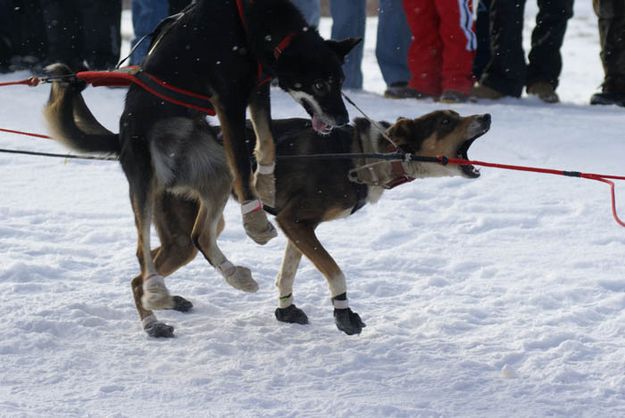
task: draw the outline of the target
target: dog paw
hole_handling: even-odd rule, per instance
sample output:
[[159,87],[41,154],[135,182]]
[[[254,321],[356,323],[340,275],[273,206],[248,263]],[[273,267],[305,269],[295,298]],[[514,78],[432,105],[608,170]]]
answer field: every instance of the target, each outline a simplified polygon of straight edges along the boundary
[[224,275],[226,282],[234,288],[246,292],[252,293],[256,292],[259,288],[258,284],[253,278],[250,269],[243,267],[239,266],[235,266],[233,272],[228,275]]
[[285,308],[277,308],[275,311],[275,316],[278,321],[288,323],[295,323],[304,325],[309,323],[308,318],[304,311],[298,308],[293,304]]
[[273,224],[269,222],[265,213],[261,210],[256,210],[254,211],[243,214],[243,224],[247,235],[258,244],[263,245],[265,244],[277,236],[277,232]]
[[191,302],[180,296],[173,296],[172,300],[174,305],[173,305],[172,309],[181,312],[188,312],[193,308],[193,304]]
[[258,195],[258,196],[263,203],[264,204],[270,207],[275,207],[275,197],[276,193],[275,188],[275,177],[273,171],[268,174],[260,173],[258,170],[255,174],[254,182],[254,186]]
[[334,316],[336,324],[338,329],[342,331],[348,335],[360,334],[362,330],[366,325],[361,319],[359,315],[351,310],[349,307],[345,309],[334,309]]
[[151,337],[156,338],[174,338],[174,327],[159,321],[153,321],[144,327],[145,332]]

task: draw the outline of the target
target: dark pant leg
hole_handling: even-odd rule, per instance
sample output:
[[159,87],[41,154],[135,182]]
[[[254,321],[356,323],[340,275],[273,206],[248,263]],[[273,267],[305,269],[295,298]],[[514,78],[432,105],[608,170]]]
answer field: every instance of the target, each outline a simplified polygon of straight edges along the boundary
[[568,21],[573,15],[573,0],[538,0],[539,13],[536,18],[536,25],[532,33],[532,46],[529,56],[529,63],[527,73],[527,86],[537,82],[547,82],[556,88],[562,67],[562,60],[560,52]]
[[491,55],[490,28],[490,8],[491,0],[479,0],[477,11],[476,26],[477,48],[473,66],[473,72],[475,79],[479,80],[486,66],[490,60]]
[[47,61],[52,62],[62,62],[73,68],[79,66],[83,59],[80,48],[81,41],[80,30],[80,24],[77,6],[75,2],[71,0],[39,0],[42,7],[48,45],[47,52]]
[[14,53],[13,38],[14,28],[13,24],[14,20],[13,18],[14,10],[11,0],[0,0],[0,72],[8,68],[10,60]]
[[522,34],[524,19],[524,12],[525,0],[492,0],[490,13],[491,35],[491,58],[485,69],[480,82],[486,86],[490,87],[506,95],[520,97],[526,79],[526,67],[524,53],[522,46]]
[[91,69],[109,69],[115,66],[119,60],[120,56],[121,40],[121,0],[91,1],[77,0],[76,4],[79,5],[82,28],[82,49],[84,57]]
[[22,7],[17,11],[19,15],[15,23],[19,28],[20,44],[17,49],[19,55],[32,57],[39,61],[43,61],[46,55],[47,49],[46,35],[41,5],[39,0],[20,0]]
[[601,58],[605,75],[603,86],[604,93],[625,93],[625,0],[595,0],[594,3],[598,18],[601,47]]

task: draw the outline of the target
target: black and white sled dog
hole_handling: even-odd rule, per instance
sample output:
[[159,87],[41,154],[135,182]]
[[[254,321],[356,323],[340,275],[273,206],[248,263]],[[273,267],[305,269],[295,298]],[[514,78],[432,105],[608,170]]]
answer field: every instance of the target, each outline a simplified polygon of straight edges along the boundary
[[[173,337],[173,327],[157,320],[152,310],[160,309],[190,310],[193,304],[180,296],[171,296],[162,279],[192,260],[199,250],[232,287],[249,292],[257,291],[258,286],[247,268],[233,265],[219,249],[216,239],[224,227],[222,212],[233,183],[223,147],[217,142],[218,128],[210,127],[200,115],[196,118],[168,117],[154,123],[149,143],[142,142],[150,156],[150,161],[136,161],[150,167],[153,173],[150,195],[144,208],[155,226],[162,246],[149,252],[139,249],[139,259],[147,256],[155,271],[145,277],[147,261],[142,260],[142,273],[132,280],[132,290],[136,306],[146,332],[153,337]],[[398,179],[457,175],[475,179],[480,174],[471,166],[442,166],[424,163],[391,163],[372,160],[281,160],[276,167],[276,198],[271,212],[289,240],[276,282],[279,293],[279,305],[275,313],[278,320],[290,323],[308,323],[306,314],[294,305],[293,282],[301,258],[304,254],[326,278],[334,306],[334,315],[338,328],[348,334],[360,333],[365,323],[348,307],[346,279],[341,269],[316,237],[315,230],[319,224],[352,214],[365,204],[379,199],[387,184],[395,184]],[[490,115],[461,116],[451,111],[437,111],[415,119],[400,118],[393,124],[382,123],[388,136],[405,152],[426,156],[467,157],[467,151],[475,139],[487,132],[490,126]],[[83,102],[80,84],[53,82],[45,114],[52,131],[70,148],[90,153],[109,152],[117,154],[123,161],[128,143],[99,124]],[[305,119],[274,120],[278,155],[360,152],[387,152],[388,143],[381,133],[366,120],[357,118],[354,124],[332,130],[327,137],[320,138]],[[252,144],[255,134],[250,126],[245,133]],[[126,170],[129,180],[136,172]],[[134,192],[147,194],[149,189],[143,189]]]
[[[343,76],[341,65],[345,55],[361,40],[324,41],[316,30],[308,27],[301,15],[288,0],[199,0],[161,26],[143,66],[144,71],[173,86],[205,96],[210,96],[222,128],[225,152],[216,148],[203,114],[165,101],[133,85],[129,89],[118,135],[103,128],[91,115],[85,105],[66,109],[68,103],[58,99],[63,88],[56,84],[46,110],[51,135],[83,151],[119,152],[122,168],[129,182],[129,191],[138,235],[137,252],[144,290],[143,307],[150,309],[172,308],[176,305],[162,282],[168,267],[157,269],[151,253],[149,230],[152,222],[161,222],[151,203],[166,190],[192,197],[201,203],[194,224],[193,240],[210,262],[236,287],[249,291],[256,289],[248,270],[233,267],[213,243],[219,227],[218,221],[232,183],[241,207],[246,234],[261,245],[277,235],[267,218],[255,193],[255,187],[264,203],[272,205],[275,199],[274,171],[275,147],[272,133],[268,83],[259,83],[259,68],[278,80],[281,87],[306,109],[316,130],[325,133],[348,122],[348,115],[341,96]],[[258,165],[253,185],[245,135],[246,109],[249,109],[256,138],[255,155]],[[51,70],[56,75],[68,74],[67,70],[58,65]]]

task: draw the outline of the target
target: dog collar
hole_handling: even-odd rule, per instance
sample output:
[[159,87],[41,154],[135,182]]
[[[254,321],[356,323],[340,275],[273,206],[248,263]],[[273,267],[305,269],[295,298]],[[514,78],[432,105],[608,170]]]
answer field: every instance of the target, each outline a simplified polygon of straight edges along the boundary
[[[291,43],[293,39],[299,32],[291,32],[284,37],[273,49],[273,56],[276,61],[278,60],[284,51]],[[245,16],[245,10],[247,6],[252,4],[254,0],[236,0],[236,5],[239,16],[244,29],[247,33],[248,29],[247,22]],[[257,67],[258,86],[261,86],[269,82],[273,79],[273,75],[266,72],[259,60]]]
[[274,52],[273,54],[276,61],[278,60],[284,51],[291,43],[293,39],[297,34],[296,32],[292,32],[288,34],[278,43],[278,45],[274,48]]
[[[384,188],[389,190],[406,183],[411,182],[416,179],[407,174],[402,161],[394,160],[396,161],[391,161],[391,169],[392,179],[383,185]],[[386,152],[394,153],[399,152],[403,152],[400,148],[396,147],[390,144]]]
[[403,165],[403,161],[391,161],[391,171],[393,178],[382,186],[386,189],[392,189],[400,185],[410,182],[416,179],[415,178],[408,176],[405,170]]

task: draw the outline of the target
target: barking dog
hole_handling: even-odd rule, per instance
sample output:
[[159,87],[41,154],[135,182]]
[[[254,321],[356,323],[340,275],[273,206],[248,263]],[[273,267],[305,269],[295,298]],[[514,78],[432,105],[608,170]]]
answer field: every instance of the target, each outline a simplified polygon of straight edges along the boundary
[[[224,149],[216,140],[218,130],[207,125],[203,118],[192,119],[181,117],[164,119],[155,123],[149,148],[151,160],[143,163],[153,168],[157,185],[147,206],[162,245],[147,254],[159,275],[144,282],[142,274],[132,279],[132,290],[137,309],[145,330],[152,337],[172,337],[174,328],[156,319],[153,309],[191,310],[192,304],[181,296],[170,296],[160,278],[171,274],[194,258],[199,250],[232,287],[253,293],[258,287],[247,268],[233,265],[217,246],[216,239],[224,227],[222,212],[233,183],[226,161]],[[449,176],[479,177],[479,173],[471,166],[441,166],[423,163],[401,163],[401,174],[388,162],[337,160],[280,161],[276,169],[277,192],[274,206],[271,210],[289,240],[276,284],[279,291],[279,305],[275,313],[278,320],[291,323],[307,323],[307,315],[293,304],[293,281],[302,254],[307,256],[328,281],[338,328],[349,334],[359,333],[365,324],[348,307],[345,275],[315,236],[315,229],[320,223],[352,214],[366,203],[378,201],[386,186],[398,175],[414,178]],[[388,135],[403,151],[428,156],[466,157],[472,141],[490,129],[490,115],[463,117],[452,111],[438,111],[413,120],[400,118],[394,124],[382,123]],[[99,124],[86,106],[80,93],[82,86],[54,81],[45,114],[52,131],[64,133],[60,138],[70,148],[89,153],[108,152],[123,156],[127,145]],[[388,145],[383,136],[364,119],[356,119],[355,124],[332,130],[328,137],[318,138],[309,121],[302,119],[274,120],[279,155],[351,152],[386,152]],[[254,131],[248,127],[246,134],[250,141],[254,141]]]
[[[360,333],[364,324],[358,315],[349,309],[345,275],[315,235],[315,229],[320,223],[351,215],[367,203],[378,201],[384,190],[399,178],[412,179],[445,176],[479,177],[479,173],[473,166],[441,165],[429,163],[393,163],[370,160],[351,161],[347,160],[281,160],[276,168],[277,198],[273,212],[280,227],[289,239],[276,283],[279,293],[279,305],[275,313],[277,319],[284,322],[306,324],[308,320],[305,313],[293,304],[293,281],[303,253],[327,279],[334,307],[334,316],[339,329],[350,335]],[[490,114],[462,117],[452,111],[436,111],[416,119],[399,118],[393,125],[381,121],[387,134],[402,151],[422,156],[442,156],[467,159],[467,152],[473,141],[490,129]],[[315,133],[304,120],[275,121],[278,155],[324,154],[345,152],[364,153],[388,152],[390,142],[366,119],[356,119],[354,125],[334,130],[326,141],[311,141]]]
[[[259,83],[259,68],[278,78],[280,87],[289,92],[311,115],[313,127],[324,133],[349,121],[341,95],[342,75],[341,66],[344,57],[359,40],[324,41],[315,30],[308,28],[300,14],[288,0],[223,1],[199,0],[161,27],[143,66],[144,70],[170,85],[205,96],[209,96],[221,123],[226,153],[217,150],[208,126],[199,112],[169,103],[135,86],[130,86],[120,124],[120,135],[113,134],[97,123],[84,104],[68,106],[74,100],[83,101],[77,95],[63,102],[63,89],[57,84],[45,111],[52,135],[83,151],[119,152],[122,167],[129,182],[130,197],[138,233],[137,250],[144,296],[143,307],[155,309],[170,308],[176,306],[162,280],[163,268],[155,264],[150,251],[150,224],[161,222],[150,203],[167,190],[196,199],[201,204],[192,238],[212,265],[219,269],[235,287],[248,291],[256,290],[248,270],[232,266],[214,244],[221,212],[226,201],[224,193],[232,183],[241,206],[246,233],[261,245],[277,235],[263,211],[254,210],[261,206],[251,183],[251,170],[245,136],[245,114],[248,107],[257,139],[255,152],[258,163],[255,183],[264,202],[272,205],[275,199],[274,170],[275,147],[272,134],[268,83]],[[57,65],[52,75],[66,75],[67,71]]]

